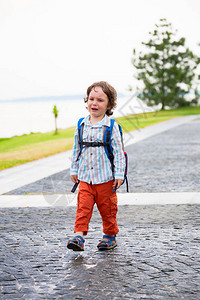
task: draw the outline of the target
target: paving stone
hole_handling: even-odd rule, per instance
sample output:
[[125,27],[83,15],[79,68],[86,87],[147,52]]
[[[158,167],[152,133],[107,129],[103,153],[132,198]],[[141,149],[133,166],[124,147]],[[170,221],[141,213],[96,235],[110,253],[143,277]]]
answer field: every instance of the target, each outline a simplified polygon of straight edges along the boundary
[[[118,219],[120,230],[118,237],[118,247],[109,252],[99,252],[96,246],[102,235],[101,219],[96,208],[91,221],[91,230],[86,238],[85,251],[80,253],[71,251],[66,248],[67,240],[74,234],[70,224],[73,224],[75,216],[75,207],[57,208],[12,208],[0,210],[0,215],[2,222],[7,221],[9,226],[0,230],[4,243],[0,245],[3,250],[1,254],[0,272],[1,299],[19,298],[28,299],[101,299],[102,295],[108,299],[199,299],[200,289],[200,261],[199,257],[200,247],[198,241],[200,234],[200,224],[199,220],[200,210],[200,205],[171,205],[163,206],[123,206],[119,207]],[[11,246],[17,240],[14,252]],[[47,215],[49,222],[44,222]]]

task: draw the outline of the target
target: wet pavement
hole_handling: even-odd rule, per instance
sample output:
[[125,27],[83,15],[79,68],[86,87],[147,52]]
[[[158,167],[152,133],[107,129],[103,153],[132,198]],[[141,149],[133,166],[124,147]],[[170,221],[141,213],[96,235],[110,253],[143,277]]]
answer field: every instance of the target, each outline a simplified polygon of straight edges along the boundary
[[101,222],[99,214],[95,208],[90,226],[90,230],[86,239],[84,252],[74,252],[66,248],[67,239],[72,235],[75,215],[75,207],[59,208],[40,208],[1,209],[1,248],[0,261],[1,299],[121,299],[199,299],[200,293],[200,205],[169,205],[165,206],[119,206],[118,221],[120,232],[118,238],[118,247],[108,252],[99,252],[96,246],[102,234]]

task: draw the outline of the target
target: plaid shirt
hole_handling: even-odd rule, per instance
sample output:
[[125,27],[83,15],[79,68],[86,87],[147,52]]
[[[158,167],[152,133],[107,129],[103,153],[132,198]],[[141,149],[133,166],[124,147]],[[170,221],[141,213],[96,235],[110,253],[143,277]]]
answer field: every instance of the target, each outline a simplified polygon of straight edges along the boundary
[[[70,171],[70,175],[77,175],[79,180],[89,183],[96,184],[104,183],[109,181],[113,179],[113,176],[111,168],[111,164],[106,154],[105,150],[103,146],[97,147],[83,147],[81,154],[78,160],[77,160],[80,149],[80,145],[78,143],[78,129],[76,129],[75,134],[73,150],[72,159],[72,163]],[[114,173],[115,179],[124,179],[125,164],[125,160],[124,153],[122,149],[121,135],[119,131],[118,124],[115,122],[113,127],[111,139],[111,144],[113,148],[114,160],[114,167],[115,165]],[[82,122],[84,122],[84,127],[82,139],[86,142],[103,142],[103,126],[110,126],[110,119],[106,116],[99,122],[91,126],[88,115]]]

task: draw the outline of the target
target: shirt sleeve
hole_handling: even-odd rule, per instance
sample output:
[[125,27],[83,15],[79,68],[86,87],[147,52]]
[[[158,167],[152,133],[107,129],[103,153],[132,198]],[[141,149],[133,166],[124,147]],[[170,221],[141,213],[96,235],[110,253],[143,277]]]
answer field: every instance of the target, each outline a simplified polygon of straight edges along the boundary
[[124,152],[122,148],[122,144],[121,135],[119,129],[118,124],[115,122],[113,127],[111,139],[111,144],[113,148],[114,160],[114,167],[115,165],[114,171],[115,179],[119,179],[123,180],[124,179],[125,165],[125,159]]
[[78,163],[79,165],[78,157],[80,149],[80,145],[78,143],[78,129],[76,128],[74,139],[74,143],[72,151],[72,161],[70,171],[70,175],[78,175]]

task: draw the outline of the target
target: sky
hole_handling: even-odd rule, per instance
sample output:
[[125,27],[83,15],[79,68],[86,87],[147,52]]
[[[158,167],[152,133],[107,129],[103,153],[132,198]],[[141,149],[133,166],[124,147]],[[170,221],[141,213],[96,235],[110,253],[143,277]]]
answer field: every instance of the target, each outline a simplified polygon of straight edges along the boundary
[[149,35],[160,18],[166,18],[178,31],[178,35],[186,37],[186,43],[195,53],[200,55],[200,51],[197,45],[200,41],[199,29],[200,25],[200,0],[194,0],[83,0],[0,0],[0,100],[8,100],[21,98],[36,97],[58,96],[76,94],[85,94],[88,86],[98,80],[106,80],[115,87],[118,93],[126,93],[129,85],[132,85],[134,90],[136,83],[133,78],[134,69],[131,63],[133,48],[140,49],[142,42],[148,40]]

